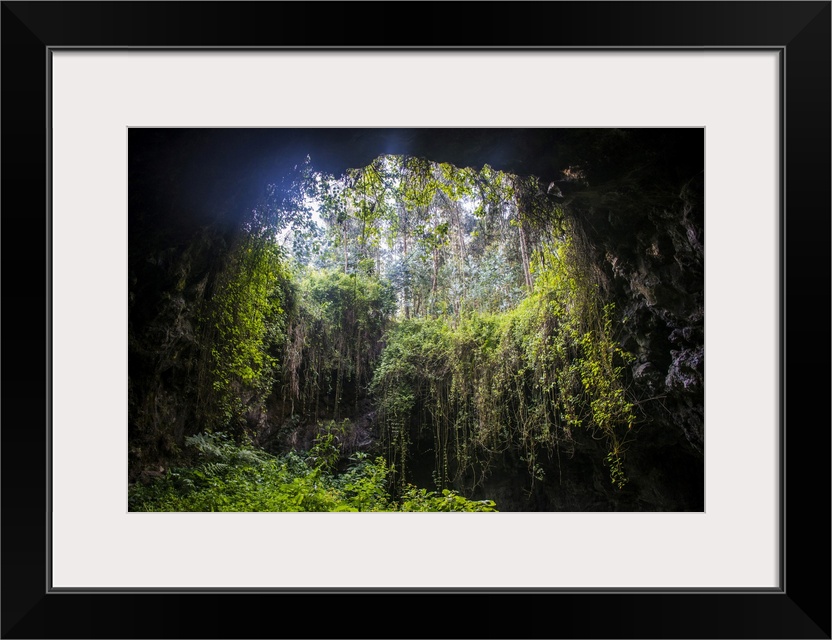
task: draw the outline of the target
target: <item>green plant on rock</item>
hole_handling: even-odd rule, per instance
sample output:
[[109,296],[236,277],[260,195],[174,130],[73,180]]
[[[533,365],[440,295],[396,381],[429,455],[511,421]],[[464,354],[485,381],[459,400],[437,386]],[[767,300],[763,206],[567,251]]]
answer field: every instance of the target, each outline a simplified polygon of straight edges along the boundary
[[248,237],[230,252],[225,265],[218,276],[213,295],[206,303],[201,319],[206,354],[200,403],[203,408],[205,422],[213,428],[240,431],[244,425],[246,412],[261,409],[275,382],[278,366],[278,357],[285,338],[287,308],[292,304],[291,274],[279,247],[268,238]]
[[420,318],[400,322],[387,334],[387,346],[376,369],[372,387],[378,401],[388,456],[397,466],[396,482],[406,483],[410,441],[431,434],[435,459],[434,479],[441,490],[467,479],[475,485],[498,455],[513,449],[528,465],[530,482],[545,480],[547,463],[562,450],[571,450],[579,428],[607,441],[612,457],[607,459],[612,483],[620,490],[627,483],[623,453],[636,417],[628,395],[624,370],[632,358],[617,342],[614,305],[604,305],[590,281],[575,266],[571,242],[565,240],[539,250],[532,265],[537,278],[532,293],[512,310],[496,314],[468,313],[452,325],[440,318]]
[[308,458],[315,468],[327,473],[333,472],[336,468],[341,455],[341,449],[336,434],[331,425],[326,429],[318,434],[312,447],[308,453]]
[[[293,411],[312,415],[316,421],[322,405],[327,402],[334,406],[335,419],[356,408],[360,396],[364,394],[369,383],[381,348],[380,341],[394,306],[394,294],[389,285],[373,275],[345,274],[337,271],[308,269],[300,280],[298,305],[288,324],[288,338],[283,354],[283,400]],[[348,397],[347,388],[355,391]]]

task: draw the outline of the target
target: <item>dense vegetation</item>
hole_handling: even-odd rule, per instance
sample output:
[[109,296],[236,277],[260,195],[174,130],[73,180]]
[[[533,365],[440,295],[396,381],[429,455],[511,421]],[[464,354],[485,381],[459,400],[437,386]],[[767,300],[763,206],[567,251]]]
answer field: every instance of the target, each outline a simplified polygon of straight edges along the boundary
[[164,478],[147,486],[137,485],[130,492],[130,509],[134,511],[227,511],[246,512],[269,511],[289,512],[306,511],[324,512],[335,511],[494,511],[494,502],[486,500],[478,501],[469,500],[452,491],[433,492],[406,485],[395,495],[391,494],[387,480],[389,467],[381,456],[371,461],[365,454],[355,453],[349,458],[349,467],[343,472],[336,472],[340,454],[333,432],[323,432],[308,452],[292,452],[276,457],[247,444],[237,445],[225,434],[204,433],[188,438],[188,446],[193,455],[189,466],[172,468]]
[[[408,157],[381,156],[368,166],[337,178],[316,173],[308,163],[288,183],[271,185],[205,285],[196,330],[198,349],[194,395],[197,426],[179,451],[179,463],[153,482],[134,484],[129,495],[131,510],[343,511],[436,510],[490,511],[500,507],[489,500],[469,500],[503,455],[522,459],[526,472],[515,480],[529,487],[555,473],[574,451],[576,434],[583,431],[603,443],[609,485],[621,491],[627,483],[626,458],[637,416],[624,371],[632,356],[618,343],[621,315],[598,294],[599,282],[564,211],[560,186],[484,168],[477,171]],[[414,461],[429,455],[432,486],[415,486]],[[579,169],[569,169],[559,182],[578,184],[584,179]]]

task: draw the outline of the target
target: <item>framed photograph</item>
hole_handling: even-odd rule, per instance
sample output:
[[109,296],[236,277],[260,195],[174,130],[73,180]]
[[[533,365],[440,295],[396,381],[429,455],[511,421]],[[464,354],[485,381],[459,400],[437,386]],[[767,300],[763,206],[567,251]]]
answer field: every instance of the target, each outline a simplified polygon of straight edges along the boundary
[[[7,353],[3,446],[2,637],[491,637],[830,638],[829,474],[830,2],[586,2],[384,5],[365,3],[2,3],[5,321]],[[421,370],[403,355],[410,344],[427,353],[432,340],[444,346],[445,386],[437,386],[438,350]],[[363,14],[410,26],[394,39]],[[500,625],[493,605],[524,608]],[[396,602],[403,630],[381,623]],[[267,479],[291,490],[239,489]],[[368,442],[378,439],[387,453],[372,464]],[[582,261],[568,262],[568,246],[582,243]],[[189,414],[171,399],[171,388],[189,399]],[[534,316],[532,297],[559,321]],[[358,605],[376,603],[378,609],[365,624]],[[309,163],[305,183],[284,182]],[[521,470],[519,486],[495,481]],[[520,383],[502,370],[535,372]],[[500,436],[514,418],[523,434]],[[212,302],[189,312],[190,297]],[[352,302],[335,316],[341,294]],[[304,603],[321,612],[305,620]],[[478,359],[459,354],[473,343]]]

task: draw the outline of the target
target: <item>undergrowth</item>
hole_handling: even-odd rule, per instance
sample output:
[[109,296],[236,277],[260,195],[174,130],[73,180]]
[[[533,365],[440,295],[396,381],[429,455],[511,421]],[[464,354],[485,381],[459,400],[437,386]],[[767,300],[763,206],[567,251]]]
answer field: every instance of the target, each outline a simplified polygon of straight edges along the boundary
[[199,512],[343,512],[443,511],[495,512],[495,502],[488,500],[474,501],[448,490],[435,492],[407,485],[394,495],[390,491],[388,477],[392,470],[381,456],[374,459],[360,452],[351,455],[347,471],[338,472],[340,453],[337,441],[331,432],[323,431],[309,452],[293,452],[277,457],[249,445],[236,443],[226,434],[200,433],[187,439],[187,445],[194,458],[193,465],[169,469],[165,476],[147,485],[137,483],[130,488],[128,495],[130,511]]

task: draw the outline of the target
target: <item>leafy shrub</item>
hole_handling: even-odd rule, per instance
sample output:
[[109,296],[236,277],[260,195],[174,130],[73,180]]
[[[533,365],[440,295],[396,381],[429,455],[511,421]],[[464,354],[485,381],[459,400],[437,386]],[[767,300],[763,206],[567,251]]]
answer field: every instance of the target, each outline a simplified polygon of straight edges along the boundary
[[136,484],[128,491],[130,511],[185,511],[278,512],[311,511],[324,512],[357,511],[495,511],[493,501],[471,501],[453,492],[448,492],[440,496],[408,486],[401,500],[393,499],[388,490],[389,467],[382,457],[371,460],[366,454],[358,453],[353,455],[350,468],[340,475],[334,471],[334,462],[340,454],[330,432],[322,436],[307,456],[293,452],[277,458],[249,445],[237,445],[225,434],[202,433],[188,439],[188,444],[199,461],[195,466],[170,469],[166,476],[148,485]]

